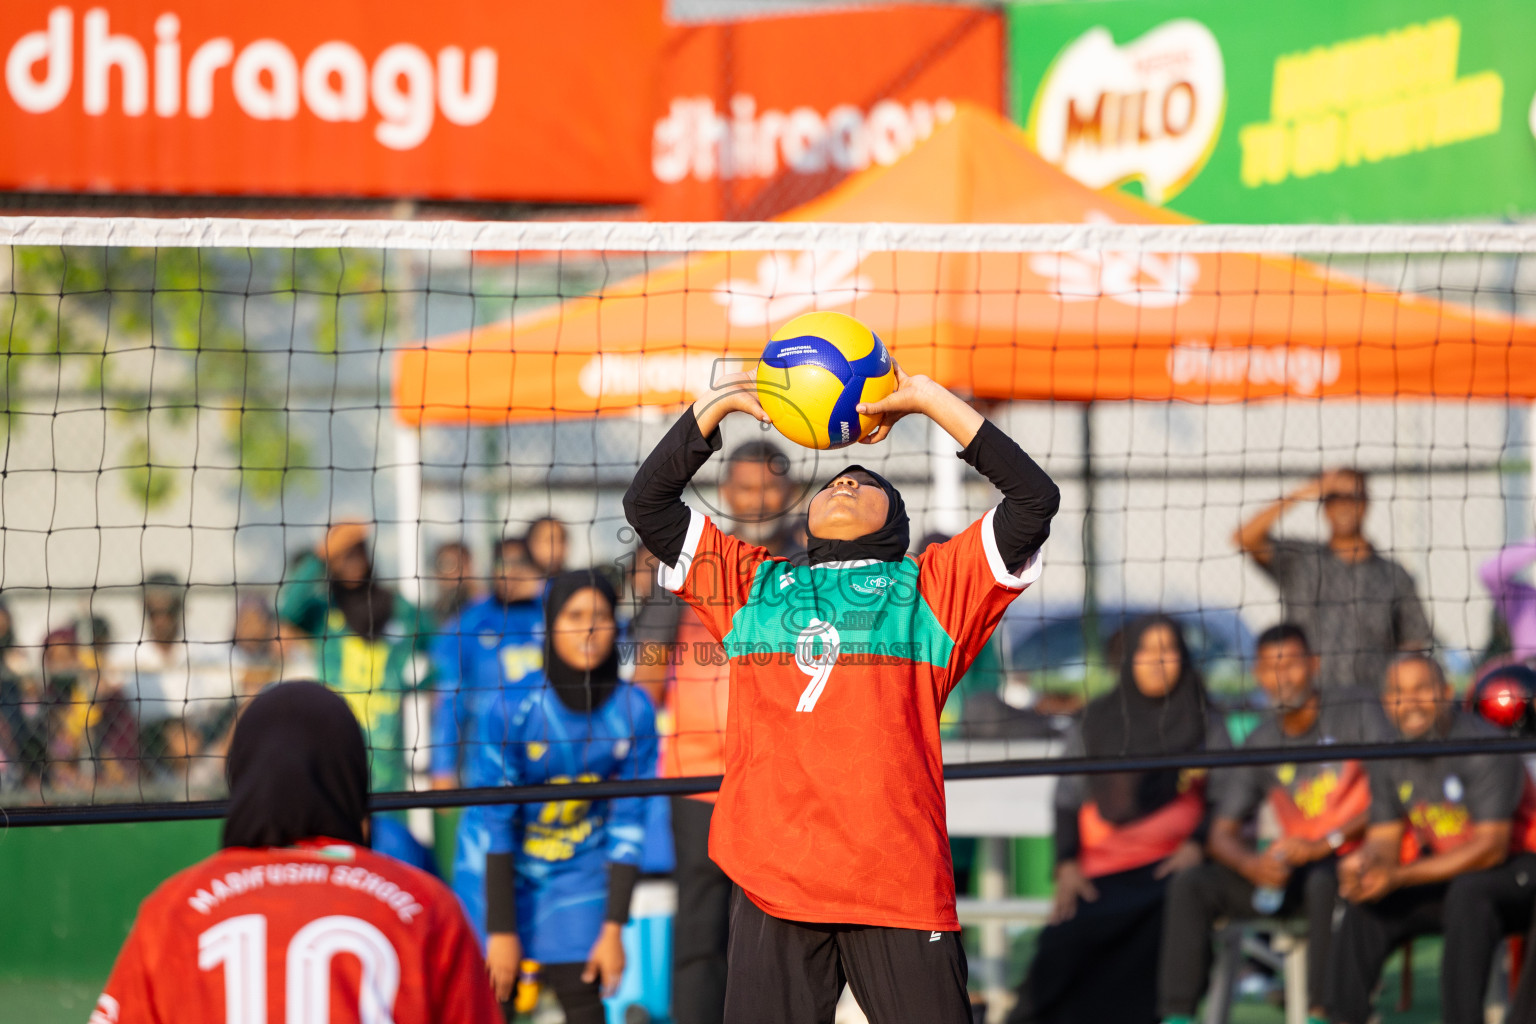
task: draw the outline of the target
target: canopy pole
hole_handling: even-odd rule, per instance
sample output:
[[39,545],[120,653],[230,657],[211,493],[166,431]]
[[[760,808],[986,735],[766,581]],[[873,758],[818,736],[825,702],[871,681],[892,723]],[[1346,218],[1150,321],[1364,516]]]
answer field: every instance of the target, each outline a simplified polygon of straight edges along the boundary
[[[420,529],[423,511],[422,500],[421,426],[397,423],[395,431],[396,539],[396,588],[404,598],[419,606],[422,599],[420,541]],[[429,693],[418,688],[402,702],[403,743],[409,753],[410,788],[420,790],[428,787],[427,769],[431,710]],[[435,841],[436,817],[429,808],[412,808],[407,815],[407,827],[416,840],[430,849]],[[414,661],[410,671],[418,671]]]
[[1084,583],[1081,623],[1084,648],[1085,667],[1090,671],[1101,664],[1101,644],[1098,601],[1096,581],[1097,547],[1095,531],[1096,511],[1096,472],[1094,460],[1093,420],[1094,403],[1090,401],[1082,405],[1080,420],[1082,456],[1082,475],[1084,492],[1081,543]]
[[964,496],[964,465],[957,455],[959,449],[953,438],[935,422],[930,422],[930,492],[928,501],[929,509],[926,527],[928,532],[936,531],[953,536],[968,526]]

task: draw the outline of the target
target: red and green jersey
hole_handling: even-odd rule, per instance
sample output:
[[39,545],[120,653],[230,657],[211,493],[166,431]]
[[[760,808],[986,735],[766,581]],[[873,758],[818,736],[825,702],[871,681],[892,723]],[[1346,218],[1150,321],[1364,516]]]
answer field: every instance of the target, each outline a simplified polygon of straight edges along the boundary
[[711,829],[710,855],[765,913],[787,920],[957,931],[938,724],[945,700],[988,639],[1009,603],[1042,572],[1038,552],[1017,575],[1004,565],[996,544],[991,512],[950,541],[898,562],[867,561],[795,565],[721,532],[708,518],[694,511],[679,563],[661,568],[661,584],[684,597],[724,648],[731,667],[724,778]]
[[341,1024],[387,1021],[451,1021],[469,1024],[499,1024],[502,1018],[487,981],[480,947],[455,897],[440,881],[391,858],[347,844],[318,838],[290,848],[227,848],[167,880],[144,901],[89,1024],[272,1024],[320,1021]]

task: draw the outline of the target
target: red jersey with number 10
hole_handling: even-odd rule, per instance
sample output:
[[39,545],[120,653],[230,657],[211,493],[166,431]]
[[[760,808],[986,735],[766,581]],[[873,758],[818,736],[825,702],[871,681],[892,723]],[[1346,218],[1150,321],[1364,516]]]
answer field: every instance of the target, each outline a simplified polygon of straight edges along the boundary
[[683,596],[722,645],[731,668],[724,779],[712,821],[709,854],[763,911],[779,919],[934,930],[958,930],[947,830],[939,720],[946,698],[989,638],[1009,603],[1041,573],[1038,552],[1016,575],[1002,563],[990,513],[953,539],[898,562],[861,561],[797,566],[729,536],[695,511],[678,565],[661,568],[660,584]]
[[387,857],[344,843],[320,839],[291,848],[228,848],[169,879],[145,900],[89,1024],[331,1024],[446,1021],[497,1024],[503,1020],[488,984],[482,954],[452,892],[427,874]]

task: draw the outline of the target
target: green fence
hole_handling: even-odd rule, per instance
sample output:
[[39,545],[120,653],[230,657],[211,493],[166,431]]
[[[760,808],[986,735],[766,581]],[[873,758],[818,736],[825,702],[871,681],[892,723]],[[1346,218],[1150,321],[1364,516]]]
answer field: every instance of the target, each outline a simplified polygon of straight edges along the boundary
[[12,829],[0,832],[0,878],[5,880],[4,912],[0,917],[0,976],[7,978],[60,978],[101,983],[131,925],[139,903],[167,877],[217,850],[221,821],[188,822]]

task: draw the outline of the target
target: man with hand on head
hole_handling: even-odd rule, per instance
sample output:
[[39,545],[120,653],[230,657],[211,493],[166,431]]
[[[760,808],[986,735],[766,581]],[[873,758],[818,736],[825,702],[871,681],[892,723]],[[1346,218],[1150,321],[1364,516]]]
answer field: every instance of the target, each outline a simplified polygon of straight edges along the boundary
[[344,1024],[384,1021],[414,1024],[442,1021],[495,1024],[501,1021],[473,934],[451,891],[425,873],[367,849],[368,756],[361,729],[344,699],[312,681],[277,684],[254,697],[236,725],[226,762],[231,798],[220,852],[167,880],[145,900],[92,1016],[90,1024],[189,1024],[313,1020]]
[[[1369,827],[1362,847],[1339,860],[1339,894],[1348,902],[1336,933],[1327,1004],[1330,1019],[1340,1024],[1364,1024],[1372,1015],[1371,997],[1389,953],[1408,937],[1439,932],[1445,934],[1441,978],[1442,1019],[1448,1024],[1482,1024],[1487,983],[1501,937],[1527,921],[1536,879],[1536,833],[1532,827],[1533,793],[1520,759],[1513,754],[1489,754],[1373,761],[1368,768],[1372,793]],[[1494,739],[1499,731],[1472,713],[1460,709],[1439,664],[1425,655],[1401,655],[1389,668],[1381,701],[1398,740],[1415,741]]]
[[[1433,636],[1412,579],[1401,564],[1379,553],[1362,531],[1368,506],[1366,476],[1354,469],[1336,469],[1321,475],[1249,518],[1234,535],[1234,542],[1274,583],[1279,590],[1286,618],[1303,628],[1320,660],[1317,684],[1324,692],[1343,687],[1380,688],[1388,663],[1399,652],[1427,651],[1433,646]],[[1271,536],[1275,527],[1294,504],[1319,501],[1330,532],[1326,544]]]
[[[1216,921],[1303,914],[1308,922],[1307,975],[1311,1016],[1322,1017],[1337,891],[1336,857],[1356,847],[1366,828],[1371,791],[1364,767],[1356,760],[1244,766],[1212,774],[1214,817],[1206,847],[1211,861],[1174,876],[1165,909],[1159,980],[1159,1011],[1165,1022],[1191,1022],[1208,984],[1211,961],[1211,931]],[[1246,740],[1247,749],[1265,749],[1363,743],[1387,738],[1375,702],[1324,700],[1315,684],[1318,661],[1300,627],[1284,622],[1265,631],[1257,641],[1254,674],[1270,701],[1271,712]],[[1265,801],[1273,809],[1283,835],[1261,853],[1246,836]]]
[[1014,441],[935,381],[895,369],[898,389],[880,402],[859,404],[858,412],[881,419],[865,442],[879,442],[899,417],[916,412],[932,418],[962,446],[961,455],[1004,493],[1003,502],[952,540],[909,558],[909,524],[900,494],[888,481],[856,465],[836,474],[810,502],[808,564],[793,564],[725,532],[680,500],[689,482],[722,443],[717,428],[727,413],[741,411],[767,423],[751,381],[735,379],[686,411],[643,464],[624,500],[626,517],[662,564],[658,582],[687,600],[729,657],[731,687],[724,780],[710,830],[710,855],[739,887],[732,899],[725,1019],[730,1024],[830,1021],[845,980],[873,1024],[920,1020],[932,1024],[971,1024],[946,825],[939,725],[940,709],[1011,603],[1043,571],[1039,551],[1060,501],[1057,487]]

